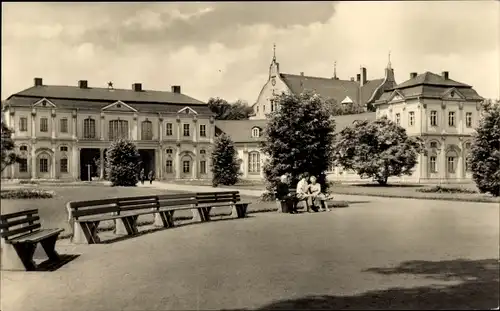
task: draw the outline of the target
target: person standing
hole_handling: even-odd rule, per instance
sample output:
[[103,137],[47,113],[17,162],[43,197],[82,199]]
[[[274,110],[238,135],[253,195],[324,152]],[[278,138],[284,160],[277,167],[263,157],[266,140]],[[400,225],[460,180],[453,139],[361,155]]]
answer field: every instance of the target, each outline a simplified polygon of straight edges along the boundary
[[140,172],[139,177],[142,185],[143,183],[144,185],[145,177],[145,172],[143,167]]
[[276,192],[276,196],[277,200],[279,200],[281,207],[281,211],[284,213],[289,213],[293,214],[297,212],[295,211],[294,207],[294,203],[293,198],[290,194],[288,183],[288,179],[286,175],[281,175],[280,180],[277,185]]
[[152,182],[154,179],[154,174],[153,170],[150,170],[149,175],[148,173],[148,178],[150,182],[151,185],[152,183]]

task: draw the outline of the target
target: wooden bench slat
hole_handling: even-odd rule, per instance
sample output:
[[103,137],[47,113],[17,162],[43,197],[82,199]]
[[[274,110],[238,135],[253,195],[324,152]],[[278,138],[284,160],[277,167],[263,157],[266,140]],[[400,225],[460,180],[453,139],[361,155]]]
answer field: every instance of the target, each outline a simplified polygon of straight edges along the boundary
[[119,212],[119,207],[116,205],[113,206],[101,207],[86,209],[80,209],[72,212],[73,217],[79,217],[93,215],[98,214],[102,214],[115,212]]
[[175,194],[159,195],[157,196],[158,200],[171,200],[180,199],[191,198],[195,198],[196,196],[196,194],[191,193],[188,193],[184,194]]
[[2,231],[1,236],[3,238],[7,238],[10,236],[11,236],[27,232],[41,228],[41,226],[38,222],[37,224],[34,224],[16,229],[12,230],[9,230],[1,229],[6,231]]
[[26,210],[24,211],[7,214],[4,214],[0,215],[0,220],[3,221],[9,219],[18,217],[23,216],[27,216],[39,213],[37,209],[32,209],[30,210]]
[[42,240],[59,233],[65,230],[63,229],[44,229],[34,233],[25,235],[18,237],[14,238],[8,242],[14,244],[28,242],[32,243],[36,243]]
[[167,201],[160,201],[159,203],[159,207],[173,206],[182,205],[192,204],[196,204],[197,201],[194,199],[188,199],[186,200]]
[[0,229],[3,229],[26,223],[34,222],[40,220],[40,217],[38,216],[32,216],[24,218],[21,219],[8,222],[0,223]]
[[151,199],[155,199],[158,197],[154,195],[149,195],[147,196],[126,197],[122,197],[114,198],[120,202],[133,201],[138,201]]
[[77,209],[83,207],[89,207],[105,205],[115,204],[117,200],[116,198],[112,198],[108,199],[95,200],[87,201],[73,201],[69,202],[69,206],[73,209]]
[[145,203],[133,205],[123,206],[120,205],[119,208],[120,211],[128,211],[144,209],[150,209],[158,207],[158,203],[156,202],[152,202],[150,203]]
[[118,204],[120,207],[133,206],[149,204],[158,202],[157,201],[155,197],[154,199],[141,200],[133,201],[123,201],[119,200],[118,203]]

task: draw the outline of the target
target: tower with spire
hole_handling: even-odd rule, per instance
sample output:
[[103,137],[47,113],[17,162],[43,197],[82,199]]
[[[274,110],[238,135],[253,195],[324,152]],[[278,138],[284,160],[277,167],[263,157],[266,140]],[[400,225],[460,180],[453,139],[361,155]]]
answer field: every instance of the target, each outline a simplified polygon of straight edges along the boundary
[[273,78],[271,77],[277,77],[275,76],[279,75],[279,63],[277,62],[276,55],[276,45],[274,42],[273,47],[273,55],[269,70],[269,79]]

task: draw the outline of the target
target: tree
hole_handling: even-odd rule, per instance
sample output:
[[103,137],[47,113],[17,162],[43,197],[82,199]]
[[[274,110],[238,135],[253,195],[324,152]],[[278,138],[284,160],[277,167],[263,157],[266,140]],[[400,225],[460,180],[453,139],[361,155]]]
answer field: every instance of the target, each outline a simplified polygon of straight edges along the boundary
[[264,165],[264,172],[267,183],[268,191],[275,189],[280,176],[284,174],[290,175],[290,184],[294,185],[300,180],[300,175],[306,172],[317,177],[319,182],[322,186],[323,191],[327,190],[326,172],[331,161],[333,151],[332,147],[335,124],[330,114],[326,102],[320,97],[310,92],[306,92],[299,95],[289,94],[282,94],[275,97],[279,109],[269,114],[269,121],[265,130],[265,140],[262,145],[262,151],[269,157]]
[[344,129],[336,135],[336,141],[334,147],[336,151],[335,156],[335,164],[343,167],[344,169],[353,170],[362,178],[371,178],[382,185],[386,185],[389,177],[394,176],[411,175],[413,169],[418,161],[417,156],[423,149],[423,145],[421,139],[417,137],[408,137],[405,129],[385,117],[372,121],[355,121],[353,125]]
[[113,186],[134,186],[137,184],[140,165],[140,155],[134,143],[124,139],[119,139],[111,143],[111,144],[107,152],[107,158],[106,165],[107,175]]
[[485,193],[490,193],[495,196],[500,196],[500,105],[497,100],[497,103],[490,102],[486,102],[483,107],[483,115],[476,130],[471,146],[469,162],[470,168],[473,174],[473,178],[480,192]]
[[241,120],[248,119],[251,114],[252,114],[253,110],[246,102],[239,100],[232,104],[228,103],[226,100],[216,97],[218,98],[210,98],[208,101],[208,106],[211,111],[217,116],[214,117],[218,120]]
[[220,184],[225,185],[233,185],[237,183],[240,175],[241,175],[240,166],[241,161],[238,159],[236,150],[233,142],[229,136],[224,133],[215,138],[214,149],[211,156],[212,158],[212,183],[215,188]]
[[15,146],[14,142],[12,138],[12,130],[8,128],[8,126],[4,123],[2,118],[1,123],[1,172],[3,172],[5,168],[18,162],[20,159],[15,152]]

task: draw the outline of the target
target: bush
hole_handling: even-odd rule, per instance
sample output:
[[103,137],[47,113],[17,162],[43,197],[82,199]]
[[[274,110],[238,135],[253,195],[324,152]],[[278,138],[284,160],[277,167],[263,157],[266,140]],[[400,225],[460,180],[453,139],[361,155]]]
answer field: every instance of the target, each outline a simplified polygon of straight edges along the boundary
[[417,192],[428,193],[458,193],[473,194],[477,193],[477,191],[470,189],[463,188],[449,187],[443,187],[438,185],[430,188],[416,189]]
[[474,136],[470,152],[470,157],[468,161],[471,170],[473,174],[473,179],[481,193],[490,193],[494,196],[500,196],[500,103],[492,104],[484,104],[484,113]]
[[113,186],[135,186],[138,182],[138,176],[141,163],[140,160],[140,155],[134,143],[124,139],[120,139],[113,142],[107,151],[106,172]]
[[259,199],[260,201],[265,202],[275,201],[276,199],[274,192],[266,191],[259,197]]
[[51,198],[55,195],[53,191],[49,191],[37,189],[16,189],[14,190],[2,190],[1,193],[1,199],[42,199]]
[[39,184],[39,182],[35,180],[21,180],[20,179],[19,184],[31,184],[35,185]]
[[215,139],[215,145],[211,156],[212,158],[212,184],[215,188],[220,184],[228,186],[233,185],[237,183],[241,174],[240,169],[240,161],[237,156],[237,153],[233,142],[227,134],[223,133]]

